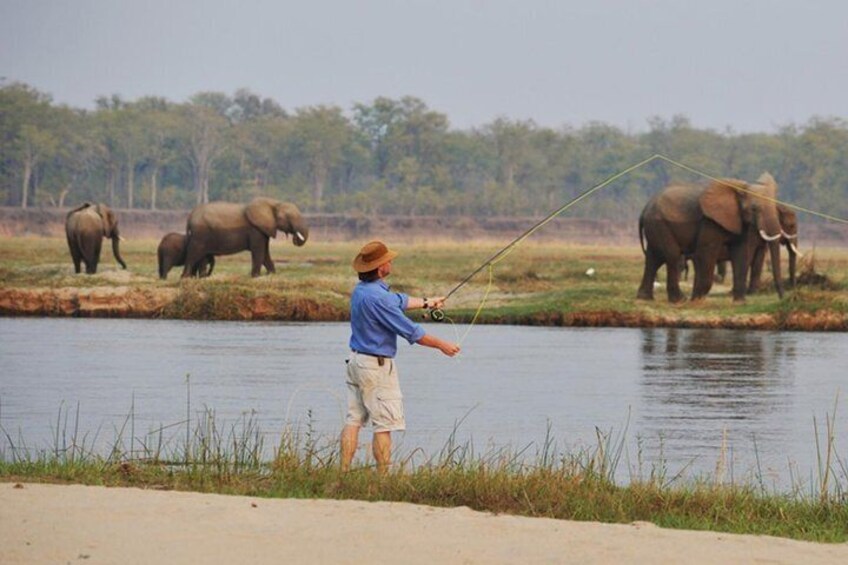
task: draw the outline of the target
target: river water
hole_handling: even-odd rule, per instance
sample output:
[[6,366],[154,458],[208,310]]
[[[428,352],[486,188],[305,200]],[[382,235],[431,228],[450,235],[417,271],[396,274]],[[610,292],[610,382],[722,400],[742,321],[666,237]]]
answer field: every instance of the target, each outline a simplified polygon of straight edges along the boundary
[[[624,438],[617,474],[622,480],[660,470],[668,477],[709,475],[739,482],[763,481],[767,487],[786,490],[798,484],[815,482],[817,453],[824,455],[826,420],[834,422],[836,454],[848,459],[848,411],[842,390],[848,365],[848,338],[844,334],[682,329],[598,329],[474,326],[465,338],[461,355],[453,360],[427,348],[400,343],[398,360],[405,399],[408,431],[394,436],[398,453],[419,462],[439,453],[451,438],[480,456],[510,448],[534,459],[549,436],[560,453],[596,448],[599,437]],[[161,427],[166,443],[185,437],[187,413],[195,423],[200,415],[211,411],[222,430],[248,418],[263,432],[266,445],[274,446],[286,427],[329,440],[336,437],[343,421],[345,402],[344,370],[348,324],[322,324],[4,318],[0,320],[0,448],[7,458],[14,448],[51,449],[74,434],[96,449],[111,446],[117,437],[138,439],[133,448],[155,440]],[[465,334],[466,326],[426,325],[427,330],[452,340]]]

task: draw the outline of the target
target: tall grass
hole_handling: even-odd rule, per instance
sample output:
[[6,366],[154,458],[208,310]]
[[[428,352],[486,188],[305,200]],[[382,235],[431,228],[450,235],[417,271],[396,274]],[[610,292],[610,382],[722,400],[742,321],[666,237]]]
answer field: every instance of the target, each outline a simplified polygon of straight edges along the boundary
[[[378,473],[367,455],[347,474],[339,470],[337,439],[317,436],[309,419],[303,427],[286,426],[268,458],[264,437],[254,412],[246,412],[234,422],[219,422],[214,410],[207,407],[191,412],[190,379],[187,379],[187,419],[133,437],[133,409],[116,430],[105,455],[92,449],[97,440],[79,431],[79,408],[60,407],[52,437],[53,445],[39,450],[26,445],[20,433],[15,436],[0,426],[4,442],[0,452],[0,480],[52,481],[241,494],[269,497],[308,497],[410,502],[438,506],[467,506],[476,510],[553,518],[613,522],[649,521],[667,527],[778,535],[801,539],[837,542],[848,541],[848,468],[835,451],[834,419],[827,415],[823,442],[819,443],[818,423],[814,422],[818,451],[815,480],[807,491],[799,483],[787,493],[767,492],[762,476],[748,485],[724,480],[721,457],[714,477],[685,478],[683,470],[670,478],[663,460],[647,464],[638,448],[633,465],[627,450],[627,424],[619,432],[596,430],[595,444],[572,452],[559,451],[549,429],[542,441],[517,449],[502,447],[478,454],[471,443],[457,443],[458,422],[439,451],[428,458],[418,450],[394,454],[395,464],[387,474]],[[616,477],[629,476],[623,485]]]

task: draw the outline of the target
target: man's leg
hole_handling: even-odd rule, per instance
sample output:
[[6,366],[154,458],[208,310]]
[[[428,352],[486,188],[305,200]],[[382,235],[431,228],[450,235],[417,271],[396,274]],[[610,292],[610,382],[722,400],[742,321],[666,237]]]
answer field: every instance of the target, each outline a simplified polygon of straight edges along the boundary
[[341,436],[341,467],[342,471],[348,471],[358,445],[358,437],[360,426],[352,424],[347,424],[343,429]]
[[378,472],[387,473],[390,464],[391,454],[391,432],[388,431],[374,432],[372,446],[373,454],[377,463]]

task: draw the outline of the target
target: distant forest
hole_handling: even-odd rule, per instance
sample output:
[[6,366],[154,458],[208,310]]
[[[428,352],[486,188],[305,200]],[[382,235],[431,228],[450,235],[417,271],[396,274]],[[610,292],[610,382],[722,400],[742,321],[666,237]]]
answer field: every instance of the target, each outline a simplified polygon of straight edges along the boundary
[[[778,179],[780,200],[848,218],[848,123],[840,118],[814,118],[804,125],[785,125],[772,134],[695,129],[685,116],[649,119],[647,131],[635,134],[597,121],[581,127],[550,128],[504,116],[473,130],[452,130],[446,115],[431,109],[417,97],[381,98],[346,109],[320,105],[290,110],[244,89],[231,95],[215,92],[198,93],[182,104],[151,95],[131,102],[118,96],[98,98],[94,111],[54,104],[50,96],[22,83],[5,83],[0,90],[0,205],[28,207],[68,206],[88,200],[106,202],[117,208],[156,209],[186,209],[211,200],[245,201],[260,194],[294,202],[306,212],[361,214],[511,216],[543,215],[627,167],[658,152],[709,174],[754,180],[766,169]],[[649,196],[670,181],[699,182],[703,179],[664,163],[654,162],[613,183],[568,213],[575,216],[632,219]]]

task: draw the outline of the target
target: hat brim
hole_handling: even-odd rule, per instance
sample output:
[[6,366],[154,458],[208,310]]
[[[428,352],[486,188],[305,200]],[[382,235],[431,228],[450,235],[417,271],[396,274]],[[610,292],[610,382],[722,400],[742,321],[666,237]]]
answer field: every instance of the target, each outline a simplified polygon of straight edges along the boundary
[[387,250],[387,253],[380,257],[369,262],[365,262],[361,254],[356,256],[353,262],[353,267],[356,272],[360,273],[364,273],[372,271],[376,269],[380,266],[392,260],[398,256],[397,252],[391,250]]

